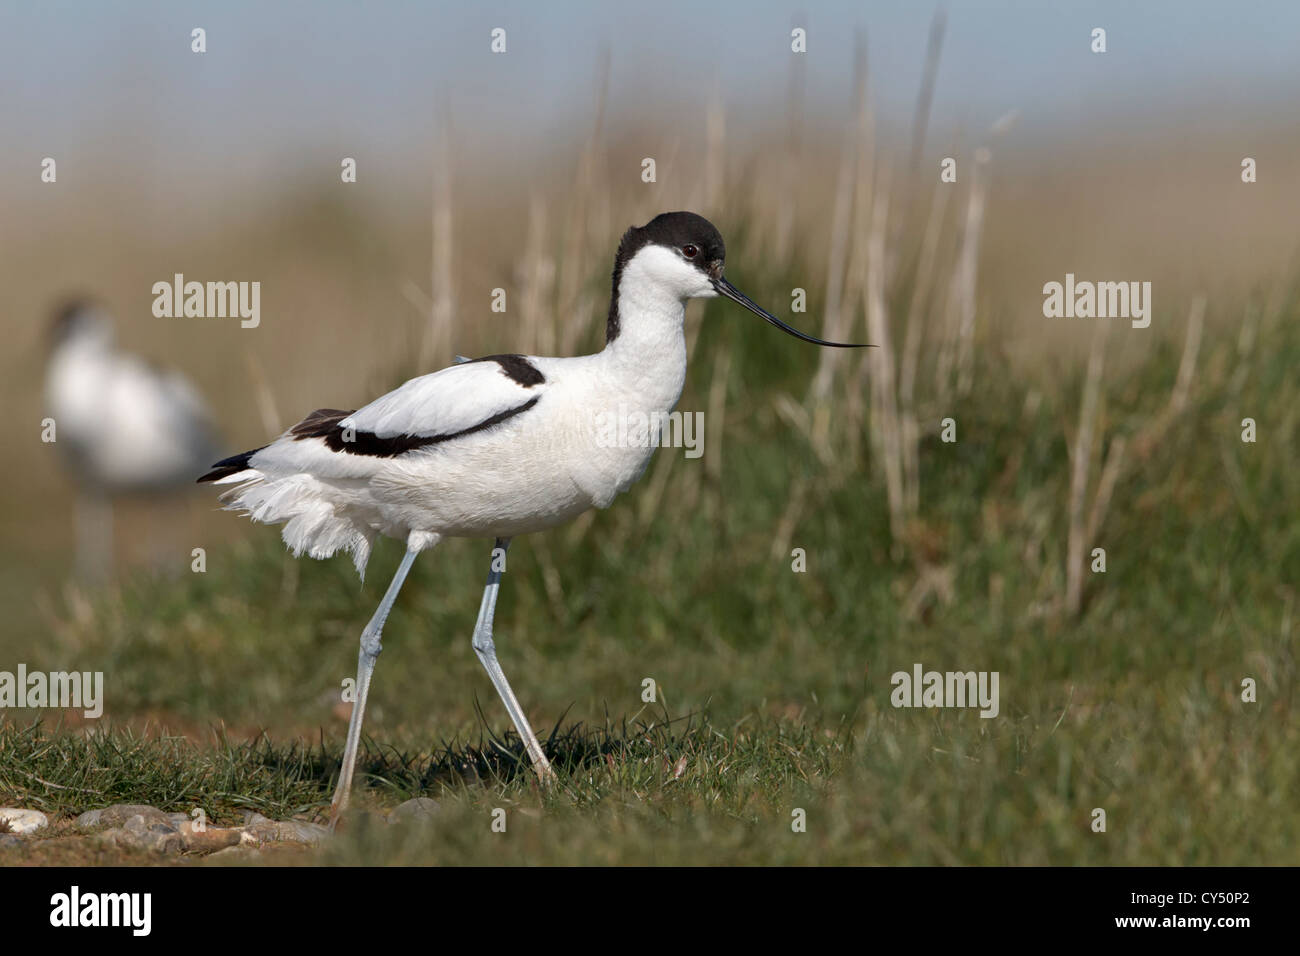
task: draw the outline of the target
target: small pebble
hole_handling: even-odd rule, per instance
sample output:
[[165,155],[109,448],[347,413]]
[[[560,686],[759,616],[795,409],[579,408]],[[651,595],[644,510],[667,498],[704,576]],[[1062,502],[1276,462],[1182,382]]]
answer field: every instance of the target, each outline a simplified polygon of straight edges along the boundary
[[151,806],[130,804],[118,804],[105,808],[87,811],[77,817],[75,823],[80,828],[91,828],[96,826],[119,827],[125,824],[131,817],[139,815],[148,819],[172,825],[168,814]]
[[128,818],[122,827],[108,830],[97,836],[101,841],[121,848],[146,850],[163,853],[179,852],[184,849],[184,839],[180,831],[166,820],[150,819],[140,813]]
[[96,809],[83,812],[75,818],[74,825],[83,829],[89,829],[99,825],[103,813],[103,809]]
[[266,843],[281,842],[316,845],[329,836],[329,830],[325,826],[299,821],[269,821],[245,827],[242,832],[241,844],[257,846]]
[[7,824],[10,832],[17,834],[30,833],[48,827],[49,821],[45,814],[39,811],[13,808],[0,808],[0,820]]

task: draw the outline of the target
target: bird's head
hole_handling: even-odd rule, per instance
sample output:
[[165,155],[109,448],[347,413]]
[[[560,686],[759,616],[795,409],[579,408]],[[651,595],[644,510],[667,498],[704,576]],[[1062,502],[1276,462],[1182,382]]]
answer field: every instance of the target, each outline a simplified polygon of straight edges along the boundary
[[617,298],[620,293],[620,277],[634,274],[638,283],[680,300],[722,296],[736,302],[792,336],[818,345],[838,347],[863,347],[845,343],[828,342],[796,330],[756,304],[723,276],[726,252],[722,236],[713,224],[695,213],[680,211],[660,214],[643,226],[629,228],[620,242],[614,273],[614,304],[611,310],[610,336],[617,334]]
[[48,326],[48,346],[52,350],[71,343],[110,345],[113,339],[112,324],[103,306],[89,298],[77,297],[68,300],[55,310]]

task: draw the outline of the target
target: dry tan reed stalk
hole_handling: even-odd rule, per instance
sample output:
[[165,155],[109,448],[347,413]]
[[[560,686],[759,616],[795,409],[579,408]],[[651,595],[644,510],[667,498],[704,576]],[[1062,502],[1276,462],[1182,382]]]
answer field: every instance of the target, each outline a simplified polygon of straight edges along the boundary
[[726,130],[725,110],[719,90],[716,84],[706,112],[706,147],[700,184],[703,190],[702,207],[706,214],[715,214],[720,210],[724,194]]
[[891,245],[900,250],[903,246],[902,239],[911,221],[918,186],[927,180],[918,174],[927,136],[930,113],[937,82],[937,74],[946,27],[947,12],[942,8],[937,8],[932,19],[928,39],[922,79],[912,117],[911,140],[901,199],[895,202],[894,230],[891,236]]
[[[863,199],[871,185],[870,171],[864,178],[862,164],[870,161],[871,117],[868,92],[868,73],[865,42],[859,34],[854,65],[856,109],[855,135],[845,137],[833,208],[831,241],[826,287],[826,304],[823,319],[823,338],[834,341],[843,341],[844,331],[851,324],[848,315],[852,310],[855,297],[846,294],[846,269],[850,260],[850,246],[854,239],[851,228],[855,220],[855,203]],[[836,370],[842,365],[843,357],[838,349],[821,349],[819,364],[810,387],[809,400],[820,405],[828,397]],[[865,221],[866,209],[859,214]],[[866,230],[857,230],[859,235]]]
[[871,364],[872,405],[871,412],[872,429],[885,477],[895,555],[903,543],[906,527],[899,421],[895,375],[896,363],[885,294],[885,251],[889,205],[889,168],[881,168],[881,182],[876,190],[867,249],[866,309],[868,339],[877,347],[869,351],[868,360]]
[[[846,382],[845,399],[835,418],[844,426],[847,454],[842,456],[846,463],[856,461],[861,454],[862,435],[866,436],[876,460],[883,463],[883,450],[880,442],[879,405],[875,402],[876,386],[872,376],[877,361],[874,347],[865,351],[859,361],[852,382]],[[867,314],[872,307],[870,296],[870,270],[877,265],[871,261],[872,217],[877,211],[871,196],[859,188],[856,201],[853,232],[854,238],[849,265],[849,273],[859,280],[845,285],[852,289],[844,294],[851,310],[862,307],[865,327],[862,334],[865,341],[871,342],[872,317]]]
[[[977,287],[979,252],[989,179],[989,167],[993,154],[986,145],[975,149],[971,166],[966,215],[950,294],[956,305],[955,319],[957,324],[940,355],[940,389],[946,405],[950,387],[955,386],[957,396],[962,399],[969,395],[973,382],[974,331],[977,312]],[[991,141],[1014,127],[1019,115],[1019,110],[1011,110],[999,117],[988,130]]]
[[1191,384],[1200,345],[1207,302],[1204,294],[1199,294],[1194,298],[1189,315],[1184,349],[1175,384],[1168,407],[1169,414],[1173,416],[1180,414],[1185,410],[1190,396]]
[[244,356],[258,409],[266,435],[279,435],[284,429],[283,421],[261,364],[251,349],[244,348]]
[[930,112],[937,80],[937,73],[946,27],[947,11],[941,7],[936,9],[932,19],[927,44],[926,58],[916,106],[913,116],[912,135],[908,164],[909,173],[915,172],[919,165],[924,146]]
[[[948,415],[951,409],[950,399],[955,351],[957,284],[955,280],[963,239],[961,198],[959,190],[968,190],[968,182],[960,177],[957,183],[946,184],[951,191],[949,203],[953,208],[950,214],[951,228],[940,232],[938,249],[936,253],[936,272],[928,312],[927,335],[930,342],[926,353],[932,355],[931,410]],[[964,147],[960,139],[956,139],[949,147],[947,155],[955,157],[962,155]]]
[[900,369],[899,388],[900,422],[900,450],[903,466],[904,499],[908,517],[915,517],[919,512],[919,445],[920,431],[917,419],[915,397],[915,385],[925,318],[936,313],[929,309],[939,243],[951,185],[938,181],[936,187],[924,233],[908,311]]
[[577,314],[579,292],[586,277],[585,253],[586,241],[585,193],[592,177],[585,149],[579,164],[579,183],[571,200],[561,243],[562,253],[557,273],[557,292],[554,303],[553,321],[560,322],[563,315],[568,320],[561,332],[566,341],[565,353],[570,354],[572,344],[576,343],[587,330],[582,316]]
[[706,440],[707,455],[705,463],[706,474],[712,482],[720,482],[722,475],[723,445],[722,437],[725,425],[726,401],[727,386],[731,362],[732,350],[723,346],[716,351],[709,395],[706,422],[707,435]]
[[811,416],[807,409],[801,405],[788,393],[778,392],[772,398],[773,407],[779,417],[798,434],[807,435],[811,429]]
[[597,510],[593,509],[582,513],[566,526],[566,542],[571,547],[583,541],[586,535],[596,518]]
[[[840,316],[844,307],[844,283],[848,260],[849,238],[852,213],[856,164],[853,157],[854,150],[851,138],[846,138],[843,148],[832,214],[830,249],[828,258],[823,319],[823,337],[831,337],[830,329],[841,327]],[[819,404],[824,401],[829,393],[834,368],[828,363],[828,353],[834,350],[823,350],[817,371],[810,386],[809,401]]]
[[[1176,381],[1165,409],[1146,424],[1133,440],[1140,457],[1145,457],[1149,450],[1162,436],[1175,419],[1184,412],[1190,400],[1191,386],[1200,345],[1206,308],[1206,297],[1198,294],[1194,299],[1189,313],[1186,336]],[[1116,484],[1123,471],[1127,442],[1124,436],[1120,435],[1111,440],[1089,513],[1082,548],[1086,551],[1095,543],[1106,516]]]
[[[804,129],[806,74],[806,56],[790,56],[787,82],[785,150],[771,185],[783,201],[770,204],[774,219],[767,228],[771,236],[770,260],[774,267],[783,268],[789,265],[794,245],[797,201],[800,191]],[[791,27],[800,26],[799,20],[792,20]]]
[[900,610],[900,614],[904,620],[917,620],[929,599],[933,596],[941,606],[951,604],[955,596],[955,576],[956,570],[952,564],[940,565],[922,564],[914,584]]
[[433,309],[433,299],[411,279],[405,279],[401,284],[400,290],[403,296],[415,309],[422,319],[419,329],[421,340],[418,346],[422,355],[425,348],[423,340],[427,333],[427,328]]
[[962,240],[958,239],[952,270],[942,291],[942,307],[938,312],[939,318],[937,324],[938,339],[935,344],[934,385],[935,407],[943,414],[950,414],[952,409],[951,399],[955,382],[955,371],[961,295],[959,276]]
[[[853,328],[857,315],[857,305],[861,302],[864,316],[868,260],[868,249],[875,206],[874,199],[879,191],[877,153],[874,132],[874,119],[865,80],[860,90],[862,103],[858,113],[856,154],[857,166],[854,181],[852,240],[849,256],[849,270],[844,283],[844,300],[849,306],[840,312],[836,340],[846,341],[855,338]],[[830,358],[835,368],[843,368],[854,355],[836,350]],[[882,264],[886,298],[889,285],[888,261]],[[864,58],[862,74],[866,75],[866,62]],[[884,248],[888,256],[889,248],[887,243]]]
[[1253,353],[1261,316],[1259,306],[1249,301],[1242,321],[1237,343],[1237,363],[1229,384],[1229,392],[1234,398],[1238,398],[1250,373],[1250,360]]
[[[845,282],[844,300],[847,304],[837,332],[839,340],[852,340],[858,336],[851,331],[859,303],[865,317],[870,305],[868,298],[869,273],[874,267],[881,278],[882,302],[887,298],[888,276],[886,263],[871,261],[871,245],[873,238],[873,217],[878,211],[874,199],[880,195],[880,188],[888,190],[888,182],[879,187],[875,180],[877,165],[867,135],[859,136],[858,151],[859,158],[870,153],[871,159],[859,163],[856,179],[852,236],[848,277]],[[864,428],[868,392],[871,388],[869,370],[874,367],[876,349],[870,349],[860,358],[854,383],[847,388],[847,402],[838,416],[847,429],[848,455],[843,456],[846,463],[858,460],[861,438],[866,432],[873,441],[881,434],[869,426]],[[832,370],[847,363],[855,355],[842,353],[833,357]],[[871,342],[870,328],[863,331],[864,340]]]
[[1084,547],[1086,551],[1095,543],[1109,506],[1115,486],[1122,471],[1127,442],[1125,436],[1117,435],[1111,440],[1095,493],[1086,526]]
[[[975,150],[970,174],[966,218],[962,232],[953,276],[948,288],[944,312],[950,317],[943,325],[943,336],[938,349],[935,383],[940,406],[947,406],[954,384],[959,397],[966,397],[973,382],[973,338],[975,318],[978,269],[978,255],[986,198],[988,167],[992,154],[988,147],[982,146]],[[1019,116],[1019,110],[1010,110],[991,125],[989,132],[990,138],[997,138],[1013,127]]]
[[1206,307],[1206,297],[1199,293],[1193,300],[1189,314],[1183,351],[1176,380],[1165,408],[1158,414],[1152,417],[1133,439],[1133,446],[1138,458],[1146,458],[1150,450],[1163,436],[1173,422],[1185,409],[1190,399],[1190,392],[1201,340],[1203,323]]
[[810,483],[806,475],[799,475],[794,480],[788,498],[786,506],[774,532],[771,555],[773,562],[779,562],[790,555],[793,536],[805,504]]
[[520,272],[521,287],[520,298],[520,349],[529,354],[554,355],[557,345],[558,322],[548,307],[553,303],[555,264],[548,254],[547,218],[545,200],[535,193],[530,199],[528,228],[523,260]]
[[450,122],[446,105],[439,112],[440,118],[434,146],[432,177],[433,206],[431,213],[431,307],[428,330],[423,339],[420,355],[420,367],[443,364],[451,358],[452,325],[456,314],[453,262],[453,191],[450,146]]
[[279,606],[283,610],[291,609],[295,604],[300,584],[302,561],[286,561],[283,568],[280,590],[278,597]]
[[607,99],[610,63],[610,55],[607,48],[602,55],[596,86],[596,99],[592,129],[580,154],[573,195],[562,241],[563,254],[558,271],[558,291],[555,322],[563,322],[558,335],[564,354],[572,354],[578,342],[588,333],[594,314],[592,298],[584,293],[587,272],[590,235],[591,205],[600,184],[598,171]]
[[[938,7],[932,17],[921,81],[912,117],[911,142],[906,169],[901,185],[902,199],[896,200],[889,246],[897,252],[905,248],[905,235],[910,227],[917,190],[927,179],[918,173],[928,131],[930,112],[937,83],[937,73],[946,26],[947,11]],[[906,379],[915,380],[914,362],[910,375],[900,367],[900,405],[903,401],[902,388]],[[922,238],[921,259],[926,259],[926,244],[930,238],[930,228],[928,223]],[[915,304],[918,277],[924,270],[922,261],[913,277],[913,300]],[[905,407],[901,424],[905,433],[904,446],[906,450],[909,413]],[[910,486],[907,474],[907,458],[905,453],[905,493]],[[886,298],[892,298],[893,283],[886,284]],[[912,330],[913,307],[909,312],[908,333]],[[902,361],[906,366],[908,351],[905,344]],[[930,254],[931,268],[934,254],[932,248]],[[911,414],[912,427],[916,417]],[[932,201],[931,218],[935,210]],[[865,366],[865,360],[860,366],[859,371]],[[939,183],[940,190],[946,184]]]
[[1086,374],[1079,422],[1071,458],[1071,481],[1068,511],[1068,526],[1065,609],[1070,616],[1077,615],[1081,605],[1083,573],[1085,561],[1084,555],[1087,542],[1084,520],[1084,510],[1094,447],[1094,437],[1099,408],[1100,388],[1104,363],[1104,349],[1109,323],[1100,322],[1095,326]]
[[973,345],[976,311],[978,255],[983,222],[987,184],[987,169],[992,153],[984,147],[976,149],[971,174],[971,182],[962,247],[959,257],[957,277],[959,291],[960,322],[957,339],[957,395],[963,398],[969,394],[973,381]]
[[565,601],[561,575],[551,549],[547,535],[531,535],[530,539],[534,556],[541,571],[545,589],[552,613],[558,619],[563,619],[565,615]]

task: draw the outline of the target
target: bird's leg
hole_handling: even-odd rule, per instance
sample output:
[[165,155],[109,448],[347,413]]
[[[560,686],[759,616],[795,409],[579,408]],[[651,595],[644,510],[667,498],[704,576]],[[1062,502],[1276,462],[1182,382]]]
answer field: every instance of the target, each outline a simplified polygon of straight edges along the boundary
[[499,550],[502,562],[510,543],[510,538],[497,538],[495,544],[492,561],[472,641],[472,646],[492,681],[523,741],[535,769],[542,780],[549,783],[554,779],[554,774],[528,721],[497,660],[493,638],[493,621],[501,574],[497,559]]
[[103,491],[87,489],[79,493],[76,504],[76,569],[81,582],[87,584],[103,584],[110,576],[113,559],[113,505]]
[[385,621],[419,550],[408,548],[382,600],[361,635],[355,696],[340,775],[331,804],[330,829],[334,828],[348,804],[368,690],[375,663],[382,649],[380,638]]

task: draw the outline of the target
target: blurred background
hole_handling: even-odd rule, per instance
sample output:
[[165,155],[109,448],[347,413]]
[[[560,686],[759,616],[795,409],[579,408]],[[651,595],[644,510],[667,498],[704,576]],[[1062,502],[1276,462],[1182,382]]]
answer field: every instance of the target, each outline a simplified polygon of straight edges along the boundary
[[[816,335],[880,344],[866,356],[819,353],[715,302],[687,310],[692,369],[680,409],[706,411],[706,454],[697,461],[661,451],[640,484],[610,510],[511,551],[512,588],[503,592],[503,658],[521,698],[553,721],[571,700],[574,720],[633,710],[642,672],[669,675],[681,708],[836,721],[886,708],[889,672],[912,664],[1003,670],[1004,714],[1031,738],[1062,711],[1157,697],[1180,713],[1190,681],[1213,706],[1230,707],[1239,674],[1294,688],[1293,591],[1300,569],[1294,520],[1300,167],[1298,6],[1288,3],[1159,2],[685,3],[201,3],[3,4],[0,67],[0,391],[13,428],[0,507],[0,660],[108,669],[108,715],[201,734],[208,725],[341,735],[330,692],[350,669],[357,634],[400,549],[382,547],[363,590],[346,560],[292,562],[272,530],[217,511],[209,490],[119,504],[113,582],[95,589],[73,585],[73,488],[54,446],[39,442],[49,311],[70,292],[98,296],[116,317],[120,346],[184,372],[207,401],[227,452],[255,447],[318,406],[351,408],[460,354],[581,352],[601,347],[612,257],[622,230],[667,210],[690,208],[714,220],[728,241],[728,275],[760,303]],[[452,542],[422,560],[389,629],[367,732],[452,735],[475,726],[463,681],[479,677],[467,644],[484,558],[481,543]],[[1043,285],[1065,277],[1152,282],[1153,323],[1043,318]],[[151,286],[177,273],[198,281],[260,281],[261,322],[153,317]],[[1203,724],[1190,738],[1151,739],[1131,773],[1222,739],[1224,730]],[[1110,738],[1169,720],[1136,709]],[[1044,787],[1062,801],[1059,753],[1045,763]],[[894,786],[923,771],[925,746],[891,777]],[[1104,580],[1083,567],[1100,544],[1111,560]],[[1238,441],[1246,414],[1263,422],[1258,446]],[[1171,761],[1168,800],[1192,788]],[[808,574],[790,574],[793,547],[808,550]],[[193,547],[207,549],[208,573],[190,574]],[[957,419],[958,444],[937,438],[945,416]],[[42,158],[57,160],[57,184],[40,181]],[[957,182],[938,182],[943,158],[956,159]],[[791,29],[807,29],[807,53],[791,52]],[[357,182],[340,182],[342,158],[357,160]],[[490,311],[493,288],[507,289],[507,313]],[[807,290],[807,313],[791,313],[793,288]],[[506,29],[506,53],[489,52],[494,27]],[[1257,161],[1258,182],[1242,183],[1242,158]],[[207,53],[191,53],[192,28],[205,29]],[[656,159],[656,183],[641,181],[644,157]],[[1095,27],[1106,29],[1106,53],[1091,52]],[[1295,782],[1295,757],[1275,771]]]
[[[117,316],[120,344],[184,371],[209,400],[231,451],[245,449],[320,404],[353,407],[404,374],[443,366],[453,353],[598,347],[612,252],[623,229],[666,209],[693,208],[715,218],[733,244],[732,271],[752,284],[789,273],[809,294],[813,330],[828,306],[828,260],[844,195],[889,177],[889,290],[910,281],[942,157],[957,158],[959,179],[946,202],[940,246],[960,243],[977,147],[993,146],[977,252],[976,333],[1017,359],[1025,376],[1044,370],[1091,332],[1091,323],[1042,320],[1041,284],[1064,277],[1152,280],[1158,318],[1149,332],[1124,334],[1126,356],[1139,359],[1165,334],[1177,334],[1194,293],[1211,293],[1210,320],[1241,321],[1233,302],[1294,262],[1300,162],[1293,108],[1300,80],[1290,45],[1300,14],[1291,4],[1151,3],[951,3],[925,129],[917,129],[933,10],[922,4],[667,4],[615,9],[596,4],[495,4],[473,13],[431,4],[6,4],[0,166],[3,175],[4,401],[20,423],[42,418],[43,333],[52,307],[73,292],[99,296]],[[69,552],[68,523],[56,520],[66,496],[53,448],[38,448],[5,477],[5,581],[21,595],[62,572]],[[151,285],[179,271],[194,279],[261,281],[264,321],[255,331],[231,321],[153,318]],[[501,316],[489,310],[491,288],[506,288],[517,305]],[[1240,183],[1241,157],[1259,160],[1259,183]],[[341,158],[357,159],[358,182],[340,182]],[[791,53],[792,27],[807,29],[807,54]],[[507,29],[507,53],[491,54],[489,32]],[[192,27],[206,29],[208,53],[190,52]],[[1108,52],[1090,52],[1093,27],[1108,30]],[[43,157],[57,160],[57,184],[40,182]],[[657,183],[641,183],[641,161],[656,159]],[[248,533],[223,519],[203,534]],[[849,149],[853,183],[838,176]],[[788,293],[768,304],[789,311]]]

